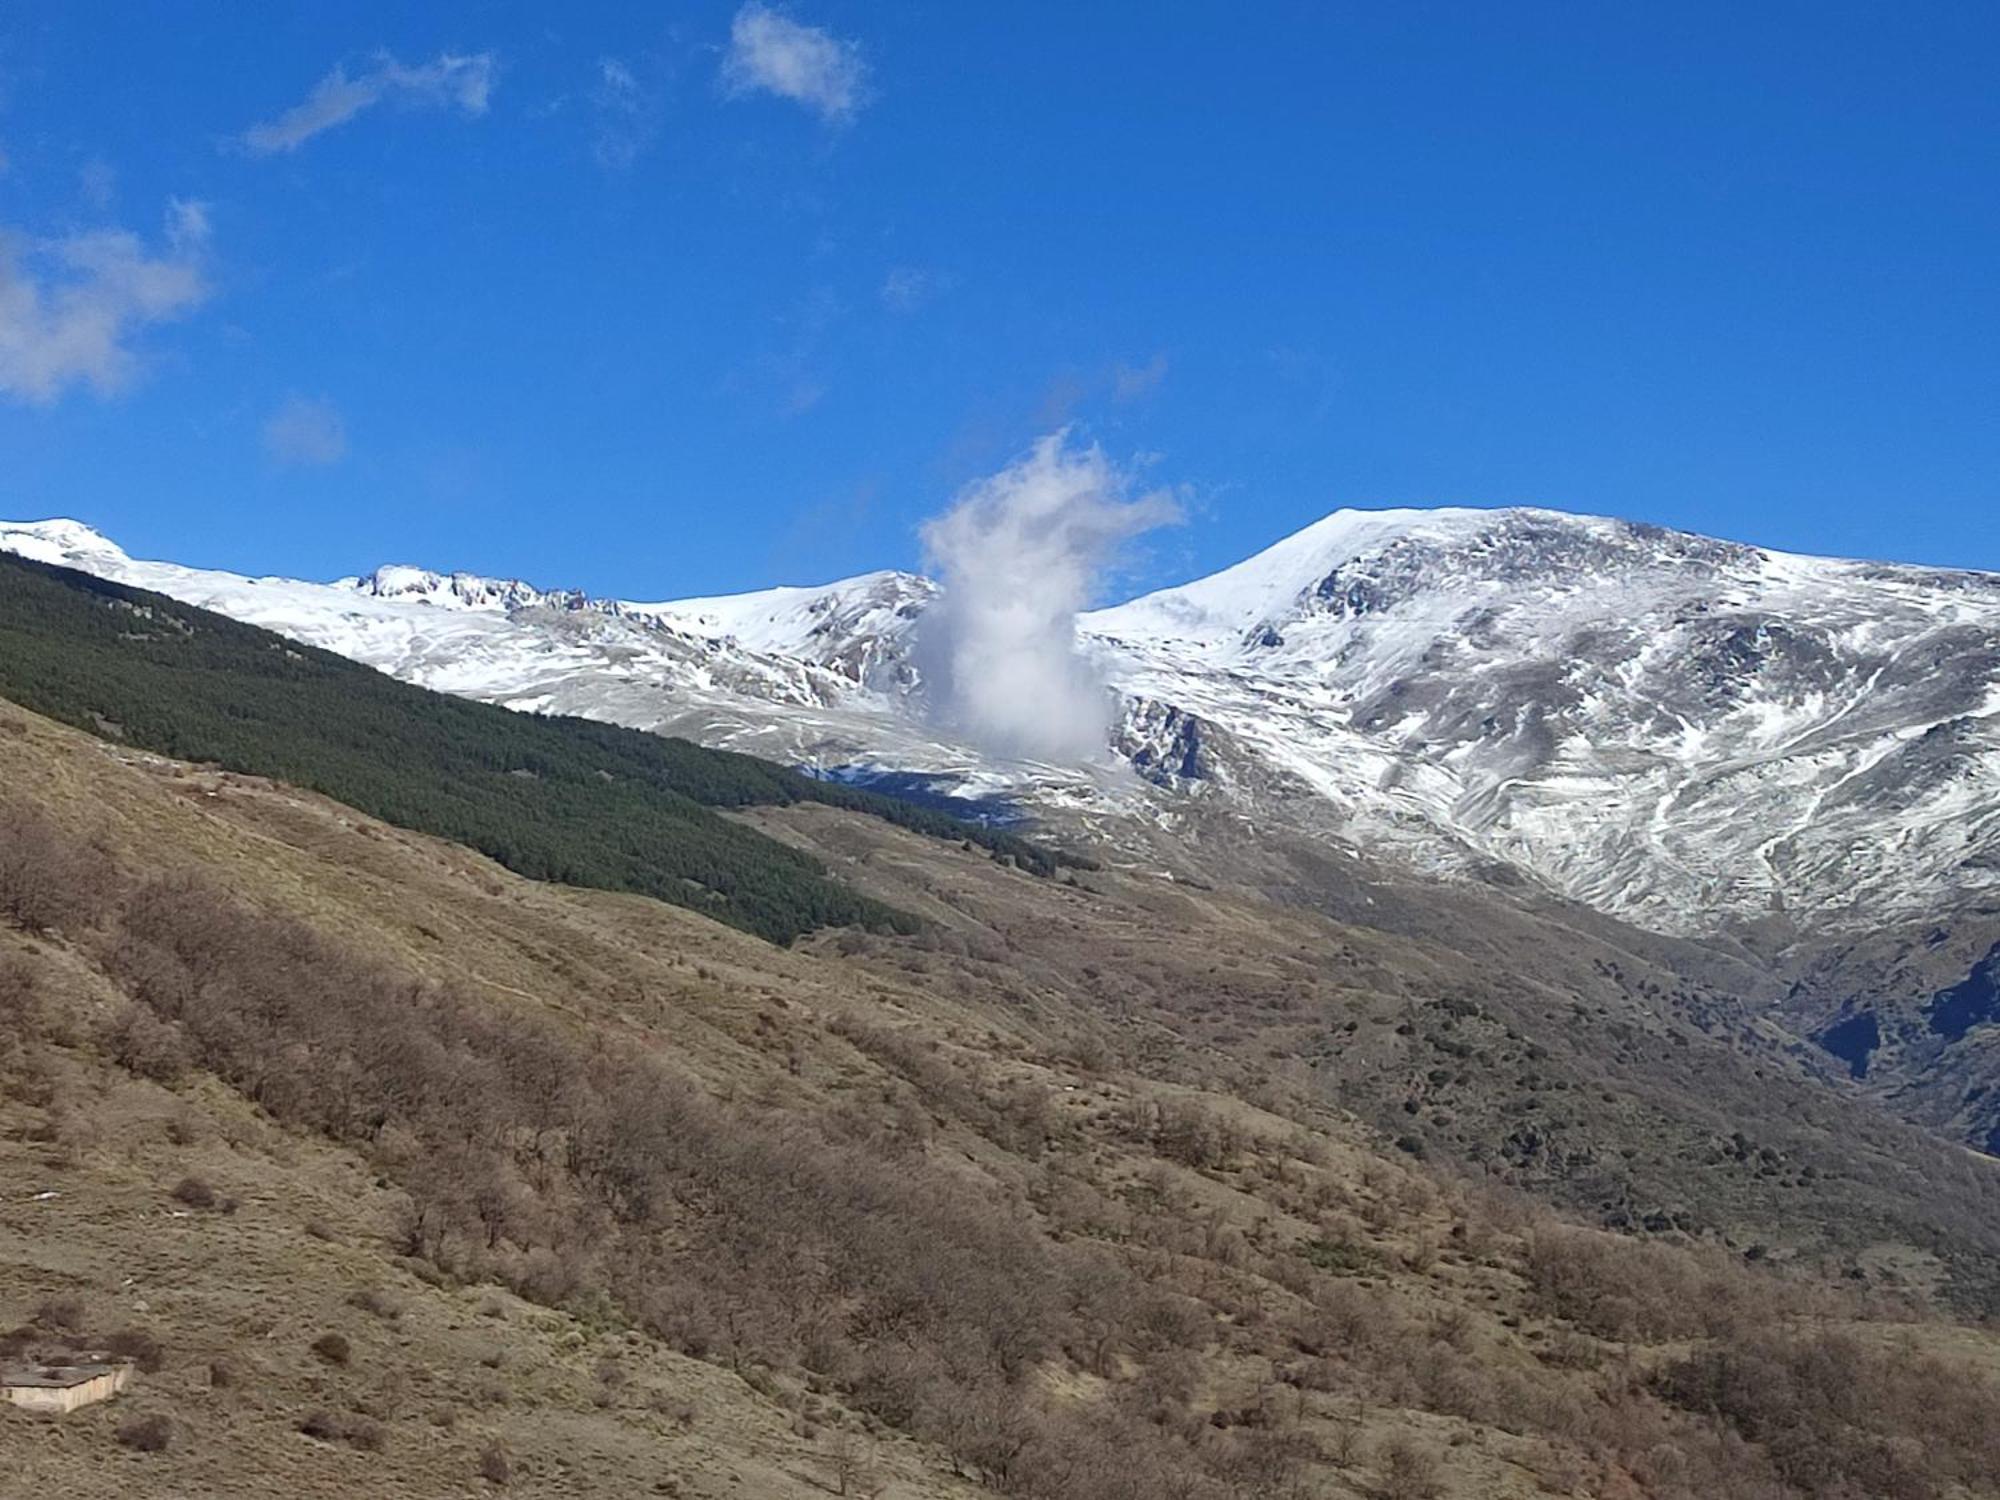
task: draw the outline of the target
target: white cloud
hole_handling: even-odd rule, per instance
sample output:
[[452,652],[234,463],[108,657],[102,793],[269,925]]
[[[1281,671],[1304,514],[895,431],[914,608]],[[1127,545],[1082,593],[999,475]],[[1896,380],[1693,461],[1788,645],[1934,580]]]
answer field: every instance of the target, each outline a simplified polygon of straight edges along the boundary
[[50,240],[0,235],[0,393],[36,404],[52,403],[74,385],[87,385],[106,396],[128,385],[141,364],[131,342],[142,328],[181,317],[205,301],[210,292],[202,270],[210,229],[203,205],[174,199],[167,210],[163,252],[151,251],[139,236],[123,229],[95,230]]
[[325,466],[338,462],[347,452],[346,430],[341,414],[332,401],[324,397],[310,398],[296,394],[289,396],[264,423],[263,438],[267,452],[277,463],[287,466]]
[[606,56],[598,62],[599,82],[589,95],[598,125],[593,141],[593,154],[599,165],[614,172],[629,169],[652,145],[659,135],[662,114],[660,91],[642,82],[635,70],[623,60]]
[[176,199],[169,199],[166,221],[166,234],[170,247],[183,254],[194,254],[204,249],[210,237],[211,229],[206,204],[195,200]]
[[265,155],[293,151],[317,134],[347,122],[365,110],[384,103],[404,108],[455,108],[472,117],[486,113],[497,70],[494,54],[442,54],[431,63],[406,67],[386,52],[377,54],[372,69],[351,78],[339,64],[316,85],[306,100],[271,121],[251,126],[240,140],[254,154]]
[[836,38],[827,31],[798,22],[754,0],[739,9],[732,24],[731,45],[723,63],[722,80],[731,93],[768,92],[812,108],[831,124],[849,119],[866,100],[867,71],[857,44]]
[[1127,541],[1180,518],[1180,506],[1164,490],[1133,496],[1131,479],[1096,447],[1074,448],[1060,431],[1042,439],[1013,465],[965,490],[949,510],[921,528],[927,554],[945,586],[944,595],[923,617],[917,648],[930,711],[944,724],[998,753],[1055,761],[1087,760],[1103,753],[1111,708],[1105,685],[1078,649],[1075,622]]
[[880,297],[884,305],[894,312],[905,313],[915,312],[953,288],[957,279],[951,273],[919,266],[897,266],[889,270],[880,289]]

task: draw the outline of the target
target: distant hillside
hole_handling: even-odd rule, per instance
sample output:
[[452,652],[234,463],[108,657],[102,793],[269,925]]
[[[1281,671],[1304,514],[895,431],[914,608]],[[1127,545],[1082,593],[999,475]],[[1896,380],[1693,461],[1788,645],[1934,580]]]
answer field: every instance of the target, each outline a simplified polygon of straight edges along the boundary
[[[281,1494],[296,1500],[663,1495],[682,1500],[978,1500],[1541,1500],[1972,1500],[2000,1469],[2000,1338],[1942,1318],[1940,1283],[2000,1222],[1985,1167],[1831,1092],[1823,1109],[1707,1038],[1639,1031],[1609,974],[1558,993],[1430,945],[1125,870],[1048,882],[870,819],[803,805],[751,813],[931,924],[915,939],[845,932],[781,949],[661,903],[525,882],[460,846],[397,829],[286,785],[105,745],[0,701],[0,1360],[111,1347],[143,1362],[124,1396],[53,1421],[0,1405],[0,1493],[89,1500]],[[1557,1169],[1649,1204],[1685,1186],[1689,1223],[1638,1239],[1562,1222],[1534,1200]],[[1458,1173],[1447,1114],[1541,1146]],[[1745,1144],[1707,1159],[1704,1117],[1730,1115]],[[1417,1114],[1391,1101],[1421,1082]]]
[[675,902],[780,943],[827,925],[913,931],[916,919],[841,886],[815,859],[717,815],[712,808],[818,802],[873,814],[920,833],[971,841],[1040,874],[1053,871],[1053,857],[1016,836],[968,824],[883,795],[814,780],[755,758],[580,719],[532,716],[416,688],[338,656],[167,598],[67,569],[0,553],[0,696],[106,738],[157,753],[285,781],[317,791],[400,826],[456,840],[531,878],[640,894]]

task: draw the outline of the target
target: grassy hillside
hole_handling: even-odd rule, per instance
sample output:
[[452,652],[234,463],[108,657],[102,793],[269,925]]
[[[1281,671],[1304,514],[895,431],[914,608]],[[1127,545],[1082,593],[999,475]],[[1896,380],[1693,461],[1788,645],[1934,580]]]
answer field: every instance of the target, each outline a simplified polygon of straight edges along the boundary
[[[1676,1233],[1645,1243],[1561,1222],[1529,1198],[1441,1173],[1317,1098],[1301,1073],[1218,1030],[1285,993],[1351,1009],[1378,1064],[1409,1004],[1389,970],[1442,979],[1437,955],[1344,946],[1317,917],[1109,873],[1074,886],[1020,879],[952,845],[817,807],[757,814],[785,835],[808,837],[930,925],[916,938],[839,933],[783,950],[645,899],[522,881],[459,846],[397,830],[287,787],[108,746],[0,706],[0,1338],[31,1348],[115,1333],[157,1365],[119,1402],[54,1424],[0,1410],[0,1467],[39,1494],[559,1495],[1025,1497],[1031,1500],[1517,1500],[1554,1495],[1697,1500],[1957,1499],[1980,1494],[2000,1457],[1995,1342],[1900,1299],[1861,1294]],[[119,1434],[156,1417],[166,1448],[128,1447]],[[1315,968],[1348,993],[1315,994]]]
[[925,917],[932,929],[918,942],[830,939],[853,965],[922,978],[946,995],[972,984],[1000,986],[1028,1005],[1117,1017],[1128,1048],[1149,1037],[1145,1066],[1257,1100],[1322,1101],[1371,1123],[1399,1154],[1552,1200],[1609,1228],[1726,1246],[1749,1259],[1809,1264],[1846,1284],[1893,1296],[1939,1296],[1971,1316],[2000,1315],[2000,1165],[1892,1118],[1849,1087],[1817,1077],[1797,1040],[1742,1034],[1728,1002],[1612,940],[1461,890],[1421,885],[1371,886],[1342,919],[1213,888],[1097,875],[1082,883],[1095,899],[1054,883],[966,879],[890,831],[799,806],[753,814],[757,824],[840,865],[861,890]]
[[833,882],[817,861],[715,815],[710,809],[811,801],[869,813],[923,833],[975,842],[1014,863],[1048,874],[1053,858],[1014,835],[970,825],[881,795],[817,781],[759,760],[591,721],[525,715],[416,688],[344,659],[156,594],[0,553],[0,695],[71,725],[159,754],[271,777],[323,793],[392,823],[459,841],[530,878],[639,893],[690,907],[778,942],[829,924],[908,931],[912,918]]

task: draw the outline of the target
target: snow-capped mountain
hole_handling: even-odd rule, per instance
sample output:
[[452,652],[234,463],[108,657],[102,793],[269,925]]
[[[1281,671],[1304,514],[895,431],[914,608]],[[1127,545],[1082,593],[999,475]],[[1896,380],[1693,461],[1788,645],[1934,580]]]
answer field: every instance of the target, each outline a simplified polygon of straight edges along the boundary
[[800,761],[930,773],[1068,808],[1166,822],[1220,811],[1397,856],[1443,874],[1505,864],[1556,892],[1659,929],[1696,933],[1781,911],[1803,926],[1833,931],[1949,909],[2000,886],[2000,576],[1801,557],[1618,521],[1533,510],[1341,511],[1221,574],[1080,617],[1077,638],[1119,700],[1106,766],[1078,769],[999,762],[925,722],[913,643],[937,585],[909,574],[877,573],[828,585],[656,604],[607,601],[505,581],[397,567],[321,585],[138,562],[78,522],[0,523],[0,546],[177,596],[361,660],[424,685],[523,708],[584,714]]
[[1799,557],[1624,522],[1537,511],[1339,512],[1233,569],[1086,618],[1120,688],[1228,729],[1245,753],[1377,833],[1422,849],[1433,830],[1530,871],[1564,894],[1655,927],[1692,932],[1773,910],[1827,925],[1870,923],[1936,909],[2000,884],[2000,576]]

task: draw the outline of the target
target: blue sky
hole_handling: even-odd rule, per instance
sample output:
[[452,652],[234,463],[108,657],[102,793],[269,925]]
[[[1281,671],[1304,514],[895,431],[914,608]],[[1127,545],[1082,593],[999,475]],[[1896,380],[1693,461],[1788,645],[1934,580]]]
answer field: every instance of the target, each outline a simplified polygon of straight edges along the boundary
[[1153,541],[1125,583],[1162,583],[1222,566],[1340,505],[1533,504],[1624,515],[1798,549],[2000,568],[2000,8],[1989,4],[928,4],[328,6],[13,0],[0,15],[0,515],[77,514],[145,556],[320,577],[403,559],[655,598],[917,564],[919,522],[1060,424],[1185,502],[1189,522]]

